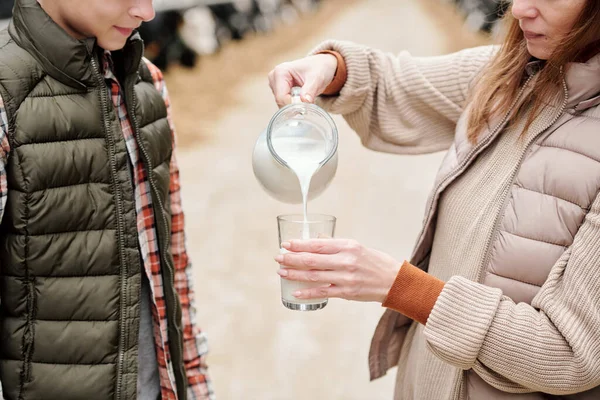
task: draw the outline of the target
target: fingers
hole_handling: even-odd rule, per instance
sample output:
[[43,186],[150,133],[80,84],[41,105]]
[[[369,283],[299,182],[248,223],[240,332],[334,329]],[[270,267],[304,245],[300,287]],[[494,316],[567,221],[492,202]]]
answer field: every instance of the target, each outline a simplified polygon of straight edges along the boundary
[[291,90],[293,86],[298,86],[302,87],[301,94],[302,101],[306,102],[313,103],[315,99],[325,88],[326,75],[331,75],[331,79],[335,70],[335,66],[333,66],[333,72],[331,72],[332,67],[327,58],[333,58],[337,65],[337,58],[327,55],[325,59],[320,55],[305,58],[289,62],[283,63],[275,67],[269,74],[269,84],[279,107],[283,107],[291,102]]
[[287,280],[293,281],[313,283],[332,284],[341,284],[349,279],[343,275],[344,274],[337,271],[325,270],[303,270],[282,268],[277,272],[281,277]]
[[321,81],[317,79],[308,79],[302,88],[301,95],[302,100],[306,102],[313,103],[315,98],[320,94],[319,89],[323,86]]
[[342,288],[338,287],[334,285],[325,286],[297,291],[293,293],[294,297],[306,300],[310,299],[329,298],[347,298]]
[[276,103],[280,108],[290,103],[291,101],[291,89],[294,83],[294,80],[289,70],[286,66],[286,64],[281,64],[269,73],[269,84],[275,98]]
[[285,249],[292,252],[302,252],[322,254],[336,254],[345,249],[349,242],[347,239],[338,239],[318,238],[320,239],[298,240],[292,240],[288,242],[284,242],[280,245]]
[[348,260],[345,260],[344,257],[333,254],[298,253],[294,253],[290,252],[276,256],[275,259],[280,265],[287,267],[301,269],[340,269],[346,266]]

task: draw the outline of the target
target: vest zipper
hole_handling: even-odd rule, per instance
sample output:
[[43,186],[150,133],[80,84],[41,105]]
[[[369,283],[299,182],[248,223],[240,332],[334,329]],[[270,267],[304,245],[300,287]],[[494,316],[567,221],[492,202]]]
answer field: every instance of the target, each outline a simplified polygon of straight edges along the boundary
[[28,315],[26,323],[26,327],[24,335],[23,346],[23,352],[24,356],[23,364],[23,368],[21,372],[21,386],[19,398],[22,398],[23,387],[26,382],[31,382],[31,367],[35,333],[34,326],[36,304],[35,287],[34,278],[31,278],[28,271],[26,272],[27,288],[27,296],[26,307],[28,311]]
[[[546,125],[527,142],[525,150],[520,157],[517,166],[513,171],[510,178],[510,183],[505,190],[509,192],[513,186],[518,173],[531,144],[544,132],[557,122],[564,112],[567,105],[569,96],[566,82],[563,78],[563,89],[565,97],[557,115]],[[481,283],[483,269],[486,269],[491,257],[491,250],[490,248],[497,235],[502,217],[504,215],[501,211],[505,209],[508,198],[508,193],[503,192],[503,198],[500,212],[497,213],[495,218],[492,232],[488,237],[485,244],[486,253],[481,267],[478,272],[476,282]]]
[[117,176],[117,167],[114,152],[116,145],[111,133],[110,127],[108,124],[109,113],[107,111],[108,102],[107,91],[103,77],[101,76],[98,64],[94,55],[90,53],[91,59],[91,63],[97,78],[100,90],[100,97],[104,127],[109,146],[109,158],[114,190],[115,191],[117,214],[117,229],[120,257],[121,261],[120,276],[120,307],[119,320],[120,332],[117,369],[116,400],[121,400],[121,396],[123,381],[123,367],[125,355],[124,351],[126,338],[125,331],[125,316],[126,306],[125,302],[127,287],[127,263],[124,251],[125,246],[122,231],[124,226],[121,193],[119,187]]
[[[418,236],[417,246],[416,244],[415,249],[416,251],[422,245],[423,236],[431,221],[432,215],[432,211],[437,202],[434,198],[440,194],[438,192],[443,185],[452,180],[462,173],[465,168],[469,163],[472,157],[489,144],[499,131],[507,122],[510,116],[526,89],[528,85],[534,77],[534,74],[528,78],[503,118],[487,136],[470,151],[461,164],[457,167],[435,186],[433,193],[434,193],[431,203],[427,211],[427,218]],[[420,263],[420,260],[412,260],[412,262]]]
[[[169,238],[170,233],[167,228],[168,222],[165,215],[164,206],[152,175],[153,171],[153,166],[148,153],[141,139],[139,126],[135,112],[136,104],[137,99],[135,95],[134,85],[129,84],[131,98],[131,109],[129,115],[133,124],[135,136],[138,143],[138,146],[144,157],[148,171],[148,180],[157,200],[160,210],[160,214],[163,221],[163,231],[164,233],[163,248],[160,252],[161,259],[163,259],[164,267],[168,269],[170,282],[164,282],[164,291],[165,297],[171,306],[171,315],[174,320],[177,314],[177,301],[175,296],[171,289],[174,288],[174,266],[169,267],[169,263],[167,259]],[[171,338],[169,335],[169,342],[178,344],[179,353],[183,358],[183,344],[181,338]],[[175,321],[176,333],[180,336],[177,330],[177,326]],[[175,391],[177,396],[178,391],[176,386]],[[185,375],[181,379],[186,380]],[[175,383],[177,386],[177,381],[175,378]]]

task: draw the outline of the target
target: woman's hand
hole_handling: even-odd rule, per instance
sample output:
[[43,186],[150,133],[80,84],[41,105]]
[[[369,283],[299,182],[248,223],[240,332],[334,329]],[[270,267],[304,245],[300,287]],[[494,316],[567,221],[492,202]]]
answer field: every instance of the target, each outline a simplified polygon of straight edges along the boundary
[[317,96],[321,94],[332,81],[335,75],[337,68],[337,61],[336,57],[330,54],[319,54],[281,64],[274,68],[269,74],[269,83],[277,104],[282,107],[291,102],[291,87],[298,86],[302,87],[301,97],[304,102],[312,103]]
[[276,261],[284,267],[277,272],[284,279],[322,284],[321,287],[295,292],[294,296],[300,299],[325,298],[340,298],[359,301],[374,301],[383,303],[400,269],[401,264],[388,255],[379,251],[364,247],[354,240],[336,239],[313,239],[309,240],[294,240],[288,243],[282,243],[282,247],[290,252],[275,257]]

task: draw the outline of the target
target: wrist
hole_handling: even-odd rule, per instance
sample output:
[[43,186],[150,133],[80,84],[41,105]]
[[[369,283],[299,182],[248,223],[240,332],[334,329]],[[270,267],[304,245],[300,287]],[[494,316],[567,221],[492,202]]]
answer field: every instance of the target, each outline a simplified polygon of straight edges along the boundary
[[328,66],[330,71],[333,71],[332,77],[332,81],[335,76],[338,70],[338,60],[336,56],[330,53],[322,53],[318,55],[325,57],[324,58]]
[[322,94],[328,96],[334,95],[338,95],[342,89],[346,82],[347,78],[347,70],[344,58],[341,54],[335,51],[325,50],[318,53],[318,55],[328,56],[327,61],[329,63],[331,63],[331,68],[334,72],[333,76],[331,80],[325,89]]
[[390,268],[388,268],[385,275],[383,279],[382,290],[377,301],[383,304],[388,297],[390,292],[395,284],[401,269],[402,268],[402,264],[395,260],[392,260],[390,264]]

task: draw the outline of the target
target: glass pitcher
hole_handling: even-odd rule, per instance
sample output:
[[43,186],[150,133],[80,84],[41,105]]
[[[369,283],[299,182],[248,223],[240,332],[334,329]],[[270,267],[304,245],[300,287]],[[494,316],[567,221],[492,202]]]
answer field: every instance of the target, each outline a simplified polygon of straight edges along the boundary
[[329,185],[336,173],[338,161],[337,155],[338,141],[338,132],[334,121],[327,112],[315,104],[301,102],[299,87],[293,87],[292,92],[292,102],[278,111],[271,119],[267,127],[260,135],[255,145],[253,155],[253,170],[258,181],[266,192],[272,197],[282,202],[293,204],[302,204],[302,196],[298,179],[290,166],[293,157],[296,162],[304,157],[316,159],[319,164],[319,168],[313,176],[308,194],[309,201],[321,194]]

